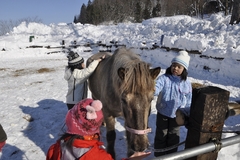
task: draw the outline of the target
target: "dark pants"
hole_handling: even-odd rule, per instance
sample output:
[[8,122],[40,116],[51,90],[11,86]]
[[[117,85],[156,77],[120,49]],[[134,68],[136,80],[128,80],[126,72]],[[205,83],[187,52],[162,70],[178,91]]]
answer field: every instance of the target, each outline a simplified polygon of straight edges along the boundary
[[75,104],[67,104],[68,110],[69,110],[74,107]]
[[[180,127],[177,124],[175,118],[170,118],[163,115],[159,113],[157,113],[156,125],[156,129],[154,141],[154,148],[157,149],[162,149],[178,144],[180,140],[179,135],[179,131]],[[173,149],[165,152],[154,152],[154,156],[156,157],[167,154],[175,152],[177,152],[178,147]]]

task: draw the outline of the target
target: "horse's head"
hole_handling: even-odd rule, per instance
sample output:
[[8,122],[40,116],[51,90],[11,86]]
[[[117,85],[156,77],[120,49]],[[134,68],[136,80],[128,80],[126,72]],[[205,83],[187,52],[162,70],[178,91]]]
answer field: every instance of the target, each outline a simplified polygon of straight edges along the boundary
[[120,79],[118,83],[121,87],[120,86],[121,100],[121,105],[125,122],[126,133],[128,145],[128,156],[132,155],[135,151],[139,152],[143,151],[148,148],[149,144],[147,134],[152,129],[148,128],[148,118],[150,113],[151,107],[151,102],[153,98],[155,85],[155,80],[159,73],[160,73],[161,67],[150,69],[149,65],[144,62],[140,61],[130,65],[132,67],[124,68],[118,68],[118,75]]

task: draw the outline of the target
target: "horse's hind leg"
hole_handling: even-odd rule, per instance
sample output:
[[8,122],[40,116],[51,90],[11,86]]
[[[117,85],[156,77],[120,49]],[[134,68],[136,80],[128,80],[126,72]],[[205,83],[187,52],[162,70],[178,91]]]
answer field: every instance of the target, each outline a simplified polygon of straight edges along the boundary
[[106,134],[107,142],[107,151],[110,155],[111,153],[112,158],[115,159],[115,150],[114,148],[116,136],[115,127],[115,118],[112,116],[108,117],[103,118],[105,119],[105,120],[107,132]]

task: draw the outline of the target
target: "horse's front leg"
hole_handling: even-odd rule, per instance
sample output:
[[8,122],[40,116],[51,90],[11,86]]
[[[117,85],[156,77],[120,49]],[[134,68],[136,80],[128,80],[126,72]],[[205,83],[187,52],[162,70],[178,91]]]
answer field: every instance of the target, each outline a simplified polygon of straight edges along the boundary
[[112,158],[115,159],[115,150],[114,148],[116,136],[115,127],[115,118],[113,116],[109,116],[104,118],[105,120],[107,132],[106,134],[107,142],[107,151],[110,155],[111,153]]

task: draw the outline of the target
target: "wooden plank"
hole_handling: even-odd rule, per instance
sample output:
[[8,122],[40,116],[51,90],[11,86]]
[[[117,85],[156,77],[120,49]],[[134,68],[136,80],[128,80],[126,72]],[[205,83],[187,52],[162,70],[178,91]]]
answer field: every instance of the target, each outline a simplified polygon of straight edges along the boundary
[[[214,139],[221,140],[222,133],[221,133],[224,123],[226,114],[228,110],[229,92],[220,88],[211,86],[207,86],[200,88],[194,88],[193,91],[192,103],[190,113],[188,131],[185,145],[185,149],[190,148],[204,144],[209,142]],[[187,159],[189,160],[212,160],[217,159],[218,152],[213,152],[204,154],[194,157]]]

